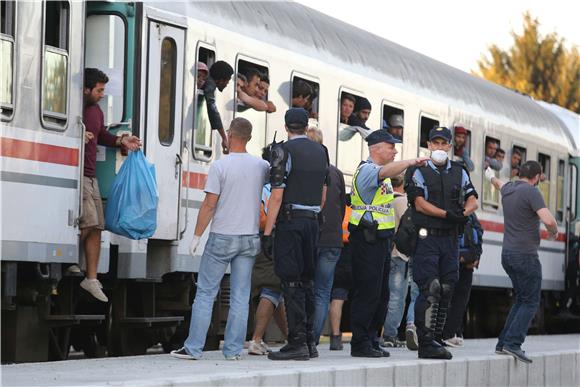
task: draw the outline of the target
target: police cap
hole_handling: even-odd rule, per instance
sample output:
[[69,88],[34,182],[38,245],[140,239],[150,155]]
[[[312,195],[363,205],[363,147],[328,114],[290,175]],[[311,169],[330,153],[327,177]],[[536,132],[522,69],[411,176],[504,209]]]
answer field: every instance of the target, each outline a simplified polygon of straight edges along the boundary
[[436,138],[441,138],[451,143],[452,137],[451,131],[448,128],[444,127],[436,127],[432,129],[431,129],[429,133],[429,141],[431,141]]
[[367,136],[365,140],[366,140],[369,146],[383,142],[394,144],[403,142],[393,136],[385,129],[379,129],[374,131]]
[[290,108],[285,114],[285,123],[288,128],[297,129],[305,128],[308,124],[308,113],[305,109],[301,108]]

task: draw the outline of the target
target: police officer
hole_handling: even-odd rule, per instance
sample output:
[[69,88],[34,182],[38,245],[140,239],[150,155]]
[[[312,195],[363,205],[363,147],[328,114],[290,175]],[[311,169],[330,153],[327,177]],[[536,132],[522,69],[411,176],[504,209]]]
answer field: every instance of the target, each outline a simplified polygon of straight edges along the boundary
[[388,284],[390,261],[391,240],[395,226],[395,214],[391,203],[394,199],[394,193],[390,179],[404,171],[408,167],[422,165],[428,158],[421,158],[393,162],[397,151],[394,144],[402,142],[395,138],[384,128],[373,132],[366,137],[370,156],[367,161],[361,163],[354,174],[351,197],[351,214],[349,224],[349,239],[352,255],[353,294],[351,323],[353,335],[351,342],[351,357],[386,357],[390,354],[379,346],[377,330],[384,323],[388,301]]
[[467,220],[467,216],[478,208],[476,192],[471,182],[467,171],[460,164],[448,159],[448,154],[452,147],[451,143],[452,135],[447,127],[437,127],[430,130],[429,135],[428,147],[431,152],[431,158],[424,167],[408,169],[406,176],[405,187],[410,203],[413,208],[413,221],[418,232],[418,236],[415,253],[413,257],[413,277],[421,291],[415,305],[415,320],[419,341],[418,358],[452,359],[452,355],[442,345],[441,337],[454,285],[458,279],[458,236]]
[[276,226],[274,244],[274,272],[281,279],[288,324],[288,344],[279,351],[268,355],[270,360],[305,360],[318,356],[313,331],[314,299],[313,284],[315,269],[315,259],[319,229],[318,216],[326,196],[326,182],[329,164],[326,149],[321,145],[307,138],[308,112],[302,108],[292,108],[286,112],[285,119],[288,142],[273,145],[270,160],[271,166],[270,177],[271,191],[264,234],[264,247],[267,251],[272,243],[271,238],[274,222]]

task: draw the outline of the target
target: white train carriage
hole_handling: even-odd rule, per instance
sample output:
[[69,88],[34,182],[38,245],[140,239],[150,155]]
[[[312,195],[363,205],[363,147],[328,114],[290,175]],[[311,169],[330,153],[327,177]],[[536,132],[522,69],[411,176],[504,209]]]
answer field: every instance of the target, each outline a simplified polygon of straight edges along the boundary
[[[562,234],[556,242],[542,240],[540,255],[544,269],[543,290],[558,297],[565,288],[566,232],[576,220],[577,175],[568,163],[577,163],[577,148],[560,119],[527,97],[458,70],[295,3],[271,2],[156,2],[134,3],[94,2],[2,2],[2,42],[3,62],[2,66],[0,182],[2,213],[2,257],[3,359],[31,360],[47,358],[44,349],[35,354],[19,349],[27,337],[44,338],[37,348],[50,347],[55,357],[66,358],[69,333],[75,346],[97,356],[106,344],[110,354],[134,354],[161,340],[169,347],[183,339],[183,328],[171,338],[176,326],[188,313],[193,285],[191,273],[198,271],[200,257],[190,258],[188,251],[210,163],[221,156],[218,137],[210,130],[203,99],[196,91],[196,62],[228,61],[238,72],[252,66],[269,75],[271,86],[268,98],[278,107],[271,115],[251,109],[238,113],[234,81],[216,98],[225,126],[237,115],[250,119],[255,127],[249,149],[258,156],[277,131],[283,137],[283,114],[291,103],[292,83],[302,79],[319,90],[315,107],[319,117],[311,123],[322,129],[332,162],[342,169],[349,183],[357,163],[369,153],[358,135],[347,141],[338,141],[340,100],[343,92],[368,99],[374,108],[367,125],[377,129],[392,113],[404,114],[405,126],[399,157],[408,158],[425,153],[427,131],[436,124],[452,127],[459,123],[470,130],[469,147],[476,167],[471,177],[480,195],[482,209],[478,213],[486,230],[484,256],[474,279],[476,301],[488,304],[470,312],[470,321],[488,321],[490,314],[500,319],[503,311],[488,295],[504,292],[511,286],[499,263],[503,226],[502,210],[498,194],[485,184],[483,176],[484,145],[487,139],[497,140],[505,150],[523,150],[527,159],[539,159],[546,171],[547,180],[541,188],[551,211],[557,215]],[[100,271],[112,304],[105,307],[78,296],[78,278],[63,275],[66,264],[80,261],[77,220],[81,211],[79,197],[83,167],[82,76],[84,67],[97,67],[109,74],[108,95],[101,105],[113,132],[129,131],[143,139],[145,156],[156,165],[160,195],[157,232],[150,240],[133,241],[104,232]],[[102,148],[98,153],[97,171],[103,199],[124,157],[120,152]],[[215,309],[210,342],[214,345],[223,328],[228,293],[227,277]],[[477,329],[480,334],[494,334],[495,321]],[[85,327],[83,321],[98,325]]]

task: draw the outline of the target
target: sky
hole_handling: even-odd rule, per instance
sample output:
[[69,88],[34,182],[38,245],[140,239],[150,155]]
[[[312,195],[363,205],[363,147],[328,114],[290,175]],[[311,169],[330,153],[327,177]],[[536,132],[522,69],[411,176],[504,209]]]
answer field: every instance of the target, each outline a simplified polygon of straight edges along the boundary
[[493,43],[504,49],[510,48],[513,41],[511,30],[521,34],[523,23],[523,14],[527,11],[540,22],[540,32],[544,35],[555,32],[566,40],[568,49],[574,44],[580,48],[580,1],[574,0],[491,0],[479,1],[439,0],[435,1],[421,0],[373,0],[337,0],[331,1],[309,0],[298,0],[298,2],[338,19],[368,31],[466,72],[478,70],[477,62]]

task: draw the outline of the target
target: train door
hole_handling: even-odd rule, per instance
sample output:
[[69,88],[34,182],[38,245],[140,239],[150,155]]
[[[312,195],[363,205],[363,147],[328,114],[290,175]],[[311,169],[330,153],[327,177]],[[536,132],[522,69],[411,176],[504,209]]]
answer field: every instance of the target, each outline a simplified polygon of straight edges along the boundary
[[145,120],[146,135],[145,150],[147,157],[156,167],[159,198],[157,221],[157,230],[152,239],[176,240],[178,236],[178,216],[182,162],[181,158],[182,114],[185,39],[185,30],[149,18],[148,25],[148,50],[145,91],[146,95],[146,104]]

